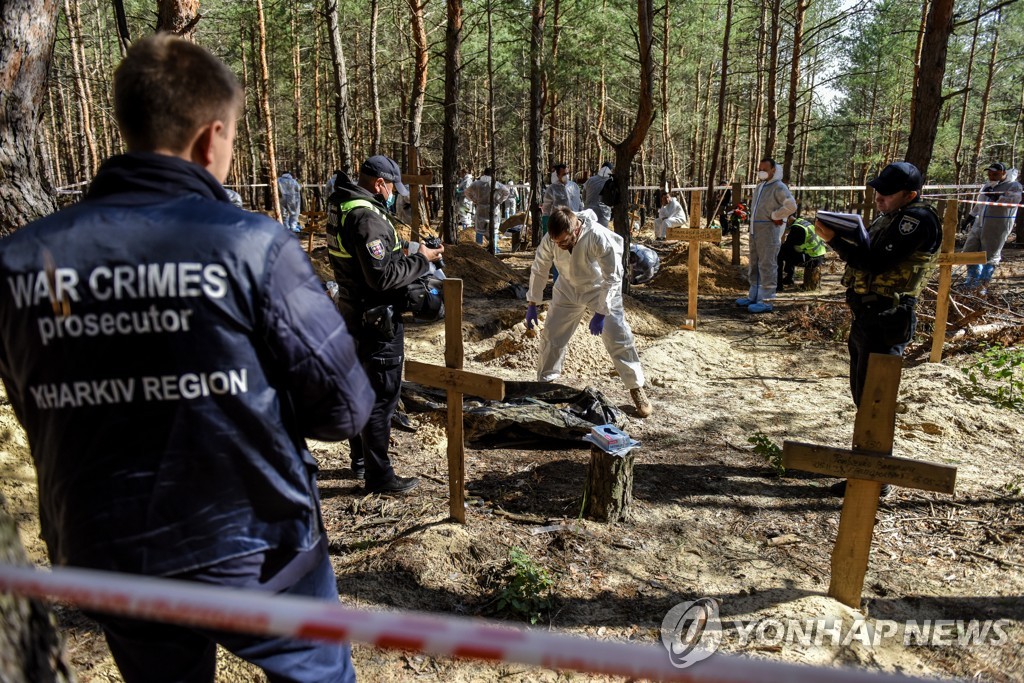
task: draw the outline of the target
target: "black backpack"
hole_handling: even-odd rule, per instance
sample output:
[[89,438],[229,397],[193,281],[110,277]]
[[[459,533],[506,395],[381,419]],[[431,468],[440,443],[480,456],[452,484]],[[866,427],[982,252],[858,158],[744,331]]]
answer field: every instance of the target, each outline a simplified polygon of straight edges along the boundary
[[610,207],[616,206],[620,201],[620,194],[617,181],[614,175],[610,175],[602,187],[600,194],[600,199],[602,203]]

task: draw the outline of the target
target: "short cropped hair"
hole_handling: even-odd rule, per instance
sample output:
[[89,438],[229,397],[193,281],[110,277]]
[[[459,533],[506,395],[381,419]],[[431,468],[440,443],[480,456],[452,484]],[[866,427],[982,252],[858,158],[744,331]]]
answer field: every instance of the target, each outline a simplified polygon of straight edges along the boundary
[[573,226],[575,217],[575,213],[567,207],[559,207],[549,216],[548,223],[548,234],[553,238],[561,236],[570,230]]
[[199,128],[216,120],[227,121],[235,116],[243,101],[243,92],[234,74],[225,64],[206,49],[167,32],[135,40],[114,75],[114,104],[116,120],[129,151],[183,150]]

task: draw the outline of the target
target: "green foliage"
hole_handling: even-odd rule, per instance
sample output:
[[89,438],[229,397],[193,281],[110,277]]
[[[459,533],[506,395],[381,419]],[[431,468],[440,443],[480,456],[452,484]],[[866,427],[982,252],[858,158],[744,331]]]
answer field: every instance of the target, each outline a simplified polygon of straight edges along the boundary
[[1007,495],[1017,497],[1021,495],[1024,490],[1024,475],[1020,474],[1015,474],[1003,487],[1003,489]]
[[501,589],[497,599],[496,612],[513,618],[527,620],[534,625],[549,612],[553,606],[553,598],[550,591],[554,583],[546,569],[536,564],[526,551],[519,547],[515,547],[510,550],[505,584]]
[[967,396],[986,398],[998,407],[1024,413],[1024,349],[1012,347],[1008,348],[997,344],[985,344],[972,365],[961,369],[968,379]]
[[753,451],[764,457],[769,466],[775,471],[778,476],[783,476],[785,472],[785,468],[782,463],[782,451],[769,437],[758,430],[746,440],[753,445]]

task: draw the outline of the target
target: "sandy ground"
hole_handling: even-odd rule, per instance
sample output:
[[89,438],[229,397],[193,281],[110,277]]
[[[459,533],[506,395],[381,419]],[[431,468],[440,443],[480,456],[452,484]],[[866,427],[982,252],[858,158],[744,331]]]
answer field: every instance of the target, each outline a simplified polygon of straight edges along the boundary
[[[830,265],[821,292],[784,294],[772,316],[754,317],[732,306],[743,276],[721,251],[704,256],[698,330],[678,330],[686,312],[685,261],[676,245],[656,245],[668,265],[664,274],[648,286],[634,288],[627,305],[656,413],[645,421],[632,416],[628,393],[615,376],[599,339],[588,336],[585,317],[569,348],[563,383],[598,388],[630,415],[627,431],[642,443],[635,465],[634,505],[630,519],[611,526],[579,518],[589,453],[585,447],[523,450],[467,448],[467,525],[448,523],[446,438],[442,413],[414,415],[418,433],[395,432],[394,457],[399,474],[422,476],[424,485],[408,498],[365,497],[350,475],[347,444],[309,443],[321,466],[321,496],[342,602],[356,606],[497,617],[494,599],[506,573],[510,548],[521,548],[553,577],[553,605],[539,625],[598,638],[657,643],[662,618],[673,605],[703,596],[717,598],[725,625],[722,650],[791,662],[989,681],[1024,681],[1024,576],[1021,572],[1024,519],[1024,422],[1022,415],[963,397],[965,353],[938,364],[907,364],[900,388],[895,455],[958,466],[955,496],[899,489],[880,505],[861,611],[853,611],[826,596],[841,501],[826,491],[833,480],[791,471],[780,478],[747,439],[761,433],[779,446],[785,438],[845,447],[850,444],[855,409],[849,395],[839,268]],[[524,308],[509,286],[524,283],[530,257],[504,254],[496,261],[467,245],[449,251],[450,274],[467,277],[464,326],[466,368],[511,380],[533,379],[538,343],[521,324]],[[902,638],[884,639],[875,646],[861,643],[746,641],[732,620],[832,619],[848,625],[866,616],[868,621],[1005,619],[1006,642],[986,645],[904,645]],[[588,680],[592,677],[507,665],[454,661],[356,645],[353,656],[361,680],[487,681]],[[45,550],[38,538],[34,472],[25,438],[6,401],[0,407],[0,490],[17,520],[30,558],[45,566]],[[82,681],[120,681],[99,634],[76,610],[58,606],[70,660]],[[443,362],[443,323],[409,327],[407,357],[428,362]],[[1024,250],[1014,250],[996,285],[1003,294],[1023,290]],[[263,674],[225,655],[217,680],[260,681]],[[563,524],[561,531],[536,533],[551,524]],[[771,540],[790,535],[790,542],[775,546]]]

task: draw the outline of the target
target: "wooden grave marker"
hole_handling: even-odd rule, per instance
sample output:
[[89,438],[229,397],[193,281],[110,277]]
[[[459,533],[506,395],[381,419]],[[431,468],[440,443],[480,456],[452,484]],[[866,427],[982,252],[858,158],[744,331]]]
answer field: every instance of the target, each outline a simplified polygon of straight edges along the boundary
[[463,398],[465,394],[491,400],[503,400],[505,392],[504,382],[498,378],[463,370],[464,357],[462,331],[462,306],[463,284],[462,279],[446,279],[443,284],[445,307],[445,366],[437,366],[410,360],[405,361],[405,378],[409,381],[432,387],[445,389],[447,393],[447,431],[448,441],[447,454],[449,471],[450,513],[453,520],[465,525],[465,461],[463,431]]
[[326,223],[327,211],[312,211],[304,214],[306,221],[304,228],[308,231],[307,254],[311,255],[313,247],[313,238],[315,234],[323,230]]
[[671,228],[666,231],[667,239],[688,241],[688,319],[680,328],[695,331],[697,324],[697,297],[698,287],[700,242],[721,242],[721,230],[708,228]]
[[786,468],[848,478],[831,565],[832,572],[828,595],[855,609],[859,610],[882,483],[887,483],[909,488],[953,494],[957,471],[955,467],[891,456],[894,439],[896,401],[903,360],[897,356],[872,354],[869,359],[868,373],[860,406],[856,415],[853,437],[853,449],[849,450],[788,441],[784,442],[782,463]]
[[958,200],[945,201],[943,213],[943,237],[939,257],[939,278],[936,297],[935,318],[933,329],[932,345],[929,361],[934,363],[941,362],[947,322],[952,278],[952,269],[954,265],[977,265],[985,263],[986,252],[969,252],[955,253],[955,239],[958,220]]
[[[419,207],[419,197],[420,187],[428,185],[433,181],[432,172],[420,173],[418,154],[416,147],[410,147],[409,154],[409,160],[410,174],[402,174],[402,182],[409,187],[412,217],[411,236],[412,241],[420,241],[420,229],[422,225]],[[461,295],[459,300],[461,306]]]

